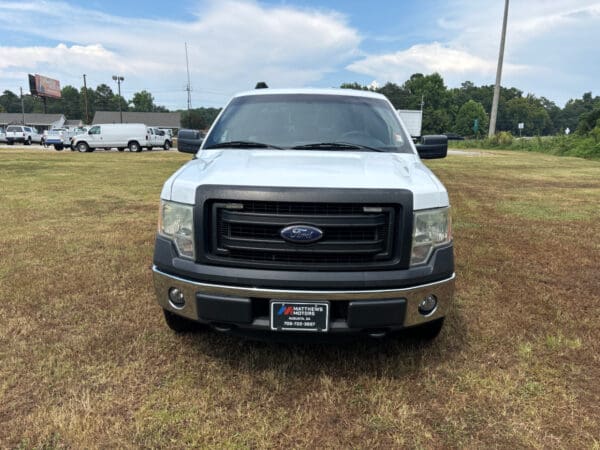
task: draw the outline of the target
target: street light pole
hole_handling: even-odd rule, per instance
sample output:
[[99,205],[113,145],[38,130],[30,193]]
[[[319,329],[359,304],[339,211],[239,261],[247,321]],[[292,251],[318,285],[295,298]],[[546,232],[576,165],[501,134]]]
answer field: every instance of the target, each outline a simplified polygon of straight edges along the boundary
[[120,85],[123,80],[124,82],[124,77],[115,75],[113,75],[112,78],[115,81],[117,81],[118,87],[118,95],[119,97],[118,102],[120,117],[120,123],[123,123],[122,109],[121,104],[121,100],[120,102],[121,96]]
[[497,114],[499,99],[501,79],[505,42],[509,1],[510,0],[505,0],[505,5],[502,30],[501,40],[495,85],[491,112],[490,117],[490,121],[488,137],[492,137],[495,135]]

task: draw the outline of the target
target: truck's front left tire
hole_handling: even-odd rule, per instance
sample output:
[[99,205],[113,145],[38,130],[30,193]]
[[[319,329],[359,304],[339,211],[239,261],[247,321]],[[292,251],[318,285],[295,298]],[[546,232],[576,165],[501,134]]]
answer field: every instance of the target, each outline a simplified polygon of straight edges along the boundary
[[171,145],[169,141],[165,141],[164,146],[163,144],[163,149],[167,151],[168,150],[171,148]]
[[190,320],[186,319],[167,310],[163,309],[165,321],[168,327],[172,330],[177,333],[185,333],[194,331],[199,329],[199,324]]
[[88,144],[85,142],[79,142],[76,147],[78,151],[83,153],[85,152],[89,152],[90,149]]

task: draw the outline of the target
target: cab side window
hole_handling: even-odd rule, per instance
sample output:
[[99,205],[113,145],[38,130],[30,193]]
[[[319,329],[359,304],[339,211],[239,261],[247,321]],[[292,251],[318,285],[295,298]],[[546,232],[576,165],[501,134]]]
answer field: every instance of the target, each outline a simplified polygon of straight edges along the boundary
[[94,126],[89,130],[89,134],[95,135],[96,134],[100,134],[101,128],[100,126]]

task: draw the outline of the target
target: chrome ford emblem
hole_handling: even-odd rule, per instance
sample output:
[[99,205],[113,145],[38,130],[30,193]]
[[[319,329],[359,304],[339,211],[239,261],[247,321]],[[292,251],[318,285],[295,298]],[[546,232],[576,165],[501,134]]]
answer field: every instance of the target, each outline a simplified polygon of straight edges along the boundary
[[323,237],[323,232],[318,228],[308,225],[294,225],[283,228],[280,232],[281,237],[287,241],[294,243],[311,243],[315,242],[319,240]]

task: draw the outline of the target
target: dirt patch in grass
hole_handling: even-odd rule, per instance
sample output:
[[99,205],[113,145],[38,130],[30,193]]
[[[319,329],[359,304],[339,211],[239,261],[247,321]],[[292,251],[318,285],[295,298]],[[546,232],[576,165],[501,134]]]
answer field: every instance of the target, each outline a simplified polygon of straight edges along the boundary
[[0,194],[0,324],[0,447],[45,448],[150,447],[326,447],[394,448],[403,447],[547,447],[578,448],[599,446],[600,288],[600,163],[535,154],[494,151],[494,158],[467,158],[456,156],[428,163],[449,189],[453,210],[457,272],[457,297],[440,338],[428,346],[405,338],[337,345],[290,345],[255,343],[206,331],[177,337],[166,328],[153,296],[150,272],[158,199],[163,181],[190,157],[172,152],[87,154],[10,149],[0,152],[1,189]]

